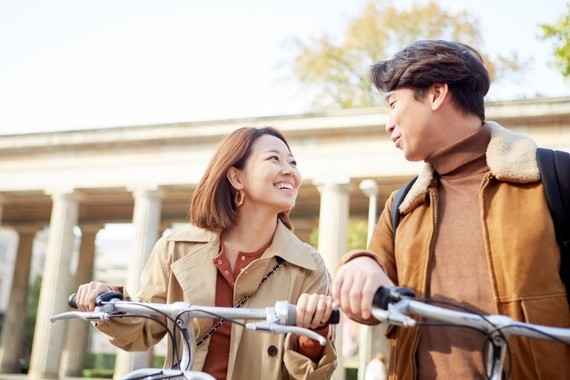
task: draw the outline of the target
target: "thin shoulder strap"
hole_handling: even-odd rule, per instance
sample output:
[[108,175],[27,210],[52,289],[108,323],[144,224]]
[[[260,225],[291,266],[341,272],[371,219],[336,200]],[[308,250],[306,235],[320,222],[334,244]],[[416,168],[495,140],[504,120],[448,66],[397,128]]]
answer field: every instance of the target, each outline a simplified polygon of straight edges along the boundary
[[398,189],[394,197],[391,208],[391,219],[393,231],[393,241],[395,241],[396,230],[399,224],[400,220],[400,214],[399,207],[406,195],[409,191],[411,187],[418,177],[416,176],[403,185],[400,189]]

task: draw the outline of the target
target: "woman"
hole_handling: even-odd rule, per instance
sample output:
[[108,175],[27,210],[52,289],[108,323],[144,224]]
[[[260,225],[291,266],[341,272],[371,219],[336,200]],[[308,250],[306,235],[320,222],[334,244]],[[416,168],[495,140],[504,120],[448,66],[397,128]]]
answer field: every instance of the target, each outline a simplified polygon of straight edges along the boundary
[[[332,377],[336,364],[336,354],[331,340],[332,328],[320,324],[328,319],[332,311],[332,300],[328,295],[331,278],[319,253],[309,245],[302,242],[293,234],[289,214],[295,203],[301,183],[301,176],[287,142],[281,133],[270,127],[260,128],[240,128],[225,138],[215,153],[193,195],[189,216],[191,223],[162,238],[157,242],[142,274],[142,288],[136,298],[144,301],[169,303],[181,300],[199,305],[258,307],[272,306],[279,299],[297,304],[297,325],[313,329],[330,339],[324,348],[311,339],[290,334],[271,334],[245,330],[239,326],[206,318],[197,319],[195,329],[198,345],[191,370],[202,370],[219,379],[326,379]],[[97,328],[109,336],[111,343],[128,351],[145,350],[162,339],[166,331],[157,323],[125,319],[99,323]],[[96,294],[118,288],[93,281],[78,288],[77,295],[80,310],[93,310]],[[167,364],[173,354],[168,351]]]

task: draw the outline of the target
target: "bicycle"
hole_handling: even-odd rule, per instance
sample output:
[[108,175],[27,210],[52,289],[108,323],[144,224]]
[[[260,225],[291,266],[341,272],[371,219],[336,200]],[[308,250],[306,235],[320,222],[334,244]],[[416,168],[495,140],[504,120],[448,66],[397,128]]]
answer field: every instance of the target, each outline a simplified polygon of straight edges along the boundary
[[[292,333],[306,336],[319,342],[322,346],[326,345],[327,339],[315,332],[305,328],[295,326],[296,320],[296,306],[286,301],[277,301],[273,307],[259,308],[240,308],[209,306],[201,306],[183,302],[175,302],[170,304],[129,301],[124,301],[122,293],[113,291],[100,294],[96,299],[96,307],[94,311],[87,312],[77,311],[68,311],[50,317],[51,322],[77,318],[89,321],[109,320],[115,318],[142,317],[154,320],[162,324],[167,330],[174,353],[170,369],[148,368],[137,369],[127,374],[123,380],[159,380],[163,379],[182,380],[216,380],[204,372],[190,370],[196,347],[196,339],[192,327],[194,318],[221,318],[232,323],[238,323],[247,329],[280,334]],[[339,322],[340,316],[339,310],[335,308],[327,324],[335,324]],[[177,330],[182,341],[182,353],[177,352]],[[69,307],[76,308],[75,300],[75,293],[68,298]],[[172,322],[173,328],[168,328],[161,318]],[[241,322],[241,320],[260,320],[260,322]]]
[[[551,340],[570,345],[570,328],[561,328],[520,322],[504,315],[483,315],[473,312],[454,303],[454,307],[461,308],[466,311],[456,311],[447,307],[433,306],[440,301],[425,299],[417,299],[412,289],[401,287],[380,287],[376,292],[373,299],[372,314],[379,321],[405,327],[409,327],[433,325],[430,321],[438,321],[450,326],[471,328],[479,331],[487,336],[488,348],[484,365],[487,379],[494,380],[500,380],[505,362],[506,355],[508,351],[508,340],[511,335],[523,336],[531,338]],[[416,319],[411,316],[422,317],[422,319]],[[440,302],[450,306],[448,302]]]

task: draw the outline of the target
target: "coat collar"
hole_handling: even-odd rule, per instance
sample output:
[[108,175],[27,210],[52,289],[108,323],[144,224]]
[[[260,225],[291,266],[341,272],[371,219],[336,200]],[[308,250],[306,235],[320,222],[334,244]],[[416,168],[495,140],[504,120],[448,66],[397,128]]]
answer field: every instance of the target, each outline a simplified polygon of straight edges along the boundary
[[272,244],[265,253],[264,256],[279,256],[291,263],[306,269],[311,270],[317,269],[316,263],[312,256],[312,252],[315,249],[303,242],[290,230],[281,222],[279,222],[273,238]]
[[[486,159],[492,175],[499,180],[509,182],[526,183],[535,182],[540,180],[540,175],[536,155],[537,146],[535,142],[526,135],[516,133],[505,128],[495,122],[488,121],[484,124],[490,129],[491,137],[486,152]],[[406,213],[413,205],[416,198],[421,195],[425,195],[434,177],[434,169],[431,164],[426,163],[421,169],[417,179],[404,199],[399,208],[401,213]]]
[[[264,258],[268,257],[279,256],[288,262],[309,270],[315,270],[317,267],[311,253],[314,249],[309,245],[303,242],[279,220],[271,245],[262,256]],[[167,239],[169,241],[180,242],[209,243],[219,241],[220,232],[213,232],[195,226],[191,224],[186,225],[177,229],[170,234]],[[219,250],[219,244],[208,244],[213,250]]]

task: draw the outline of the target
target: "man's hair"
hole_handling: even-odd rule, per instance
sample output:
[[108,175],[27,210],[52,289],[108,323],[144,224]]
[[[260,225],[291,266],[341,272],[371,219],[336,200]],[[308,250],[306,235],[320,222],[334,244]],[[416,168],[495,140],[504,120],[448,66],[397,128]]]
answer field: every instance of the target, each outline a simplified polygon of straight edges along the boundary
[[415,42],[394,55],[391,59],[379,62],[371,66],[371,81],[379,91],[388,92],[403,88],[408,88],[414,90],[414,96],[418,99],[423,97],[427,89],[435,83],[446,83],[456,106],[465,113],[477,115],[481,120],[485,121],[484,97],[490,88],[490,81],[488,72],[484,65],[481,55],[474,49],[462,43],[440,40],[424,40]]
[[[282,140],[290,151],[289,146],[284,136],[277,130],[271,127],[256,128],[252,127],[244,127],[236,130],[222,140],[210,161],[206,170],[193,195],[188,215],[191,222],[199,227],[213,231],[219,231],[234,225],[236,221],[235,191],[227,178],[228,171],[232,167],[243,169],[247,160],[251,154],[253,143],[260,137],[264,135],[270,135]],[[292,224],[289,217],[290,210],[279,213],[278,218],[291,230]]]

